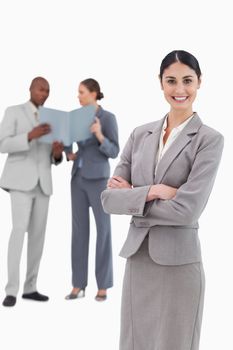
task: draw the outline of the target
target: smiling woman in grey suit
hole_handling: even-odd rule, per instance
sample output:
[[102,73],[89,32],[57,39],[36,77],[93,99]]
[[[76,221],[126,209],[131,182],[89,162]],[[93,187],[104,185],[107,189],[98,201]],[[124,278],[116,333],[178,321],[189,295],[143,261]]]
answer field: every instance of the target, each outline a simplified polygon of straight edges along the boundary
[[89,207],[92,207],[97,228],[96,253],[96,266],[95,270],[98,289],[96,300],[101,302],[107,298],[106,289],[112,287],[113,283],[112,259],[110,215],[105,213],[103,210],[100,197],[101,193],[106,187],[110,172],[109,158],[116,158],[119,152],[118,135],[118,129],[115,115],[103,109],[96,101],[103,98],[103,94],[97,81],[93,79],[86,79],[79,84],[79,101],[82,106],[94,104],[96,108],[96,118],[91,127],[92,137],[84,142],[78,142],[78,152],[72,153],[72,147],[66,148],[66,152],[68,160],[73,160],[71,187],[72,207],[72,280],[73,288],[70,294],[65,298],[69,300],[84,296],[87,283],[88,271],[89,230]]
[[197,60],[191,53],[180,50],[169,53],[162,61],[159,77],[164,96],[170,105],[170,111],[162,119],[134,128],[123,150],[120,160],[101,197],[104,210],[108,213],[132,215],[127,239],[121,251],[120,256],[127,258],[122,297],[120,350],[198,350],[199,344],[205,285],[205,278],[198,235],[198,220],[206,205],[214,183],[220,161],[224,143],[224,138],[222,134],[203,123],[197,113],[193,111],[193,103],[201,83],[201,71]]

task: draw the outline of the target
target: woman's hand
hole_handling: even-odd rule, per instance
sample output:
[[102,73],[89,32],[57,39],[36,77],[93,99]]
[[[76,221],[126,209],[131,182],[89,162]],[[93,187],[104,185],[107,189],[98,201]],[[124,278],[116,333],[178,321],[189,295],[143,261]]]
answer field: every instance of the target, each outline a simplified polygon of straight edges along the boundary
[[73,161],[77,159],[77,154],[75,153],[68,153],[67,156],[68,160]]
[[115,176],[111,177],[108,181],[107,186],[108,189],[112,189],[116,188],[120,189],[125,188],[132,188],[132,185],[128,183],[125,179],[120,176]]
[[177,189],[177,188],[169,186],[162,184],[157,184],[151,186],[146,199],[147,202],[156,199],[160,199],[167,200],[171,199],[176,195]]
[[102,132],[102,128],[101,126],[100,119],[97,117],[95,117],[95,122],[91,125],[90,130],[90,132],[95,134],[96,138],[98,139],[100,143],[102,143],[104,139],[104,136]]

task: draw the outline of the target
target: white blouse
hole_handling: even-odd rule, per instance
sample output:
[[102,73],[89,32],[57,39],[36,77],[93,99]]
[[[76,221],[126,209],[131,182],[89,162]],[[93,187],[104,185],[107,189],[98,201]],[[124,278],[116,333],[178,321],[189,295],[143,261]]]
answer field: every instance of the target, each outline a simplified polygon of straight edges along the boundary
[[178,136],[182,130],[189,122],[193,117],[194,116],[194,112],[192,115],[183,122],[176,127],[173,128],[170,133],[167,139],[165,145],[163,142],[163,138],[166,131],[167,126],[167,122],[168,114],[166,117],[164,121],[160,136],[159,146],[158,151],[156,155],[156,162],[155,173],[156,173],[158,165],[159,162],[167,150]]

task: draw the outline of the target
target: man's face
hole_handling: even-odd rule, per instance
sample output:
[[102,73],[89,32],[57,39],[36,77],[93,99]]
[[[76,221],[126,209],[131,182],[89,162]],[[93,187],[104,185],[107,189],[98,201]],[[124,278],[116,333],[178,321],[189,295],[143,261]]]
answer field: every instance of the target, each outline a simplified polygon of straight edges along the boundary
[[31,100],[37,107],[43,105],[47,99],[50,91],[48,82],[45,80],[40,79],[33,83],[31,87],[30,86]]

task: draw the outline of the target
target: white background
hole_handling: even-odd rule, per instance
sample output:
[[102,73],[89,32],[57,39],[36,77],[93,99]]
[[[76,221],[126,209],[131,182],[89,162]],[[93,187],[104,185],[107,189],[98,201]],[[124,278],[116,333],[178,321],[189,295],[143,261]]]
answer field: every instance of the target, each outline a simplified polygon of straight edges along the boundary
[[[206,278],[205,305],[200,349],[232,349],[233,246],[231,220],[233,208],[232,203],[232,101],[233,87],[232,14],[229,1],[163,1],[112,1],[108,0],[90,1],[43,1],[10,0],[1,2],[0,15],[0,112],[2,116],[7,106],[27,101],[29,84],[33,77],[39,75],[45,76],[51,84],[51,94],[46,104],[51,107],[69,110],[77,106],[77,93],[78,83],[85,78],[92,77],[98,80],[106,98],[100,102],[102,106],[116,114],[119,126],[121,150],[133,127],[161,118],[170,110],[163,97],[157,76],[161,60],[170,50],[183,49],[191,52],[198,58],[203,74],[203,82],[194,107],[203,121],[223,133],[225,137],[225,149],[215,186],[206,209],[200,220],[200,234]],[[71,274],[70,263],[71,214],[70,203],[70,176],[71,164],[65,162],[58,167],[53,168],[54,194],[51,198],[45,248],[39,276],[38,291],[50,295],[49,303],[42,304],[22,301],[20,291],[16,308],[6,309],[0,305],[0,348],[5,350],[22,349],[85,349],[118,350],[121,288],[125,261],[117,255],[127,235],[129,217],[112,216],[112,226],[115,286],[109,292],[109,299],[104,303],[95,303],[96,286],[94,272],[95,225],[92,214],[89,280],[86,299],[68,302],[63,298],[71,289],[70,278]],[[10,203],[8,194],[1,190],[0,195],[1,226],[0,231],[0,299],[5,297],[7,245],[11,227]],[[25,273],[26,252],[25,245],[21,267],[21,289]],[[0,172],[4,164],[5,155],[0,156]],[[112,171],[118,159],[111,161]]]

